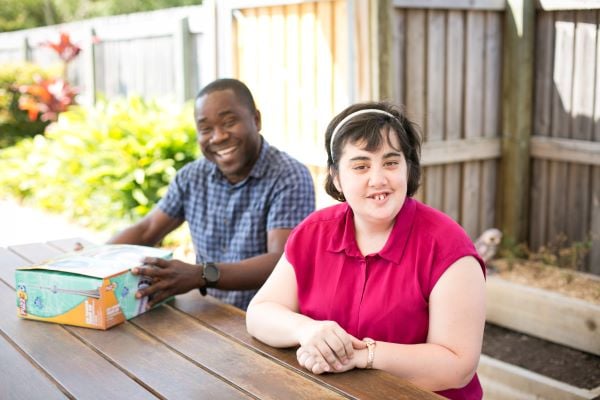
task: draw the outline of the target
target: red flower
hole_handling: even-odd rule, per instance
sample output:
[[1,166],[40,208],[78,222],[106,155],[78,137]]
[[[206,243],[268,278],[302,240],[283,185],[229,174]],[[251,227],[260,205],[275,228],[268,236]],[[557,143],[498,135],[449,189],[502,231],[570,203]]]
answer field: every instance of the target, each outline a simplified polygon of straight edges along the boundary
[[48,47],[52,48],[65,63],[67,63],[74,59],[81,51],[80,47],[71,42],[69,34],[65,32],[60,32],[60,40],[58,43],[46,42],[42,43],[42,46]]

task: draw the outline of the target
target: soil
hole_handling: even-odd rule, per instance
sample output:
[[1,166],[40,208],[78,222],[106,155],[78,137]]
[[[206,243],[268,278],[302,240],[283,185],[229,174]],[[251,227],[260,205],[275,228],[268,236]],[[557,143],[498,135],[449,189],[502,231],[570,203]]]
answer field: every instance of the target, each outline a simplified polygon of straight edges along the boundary
[[523,334],[491,324],[486,324],[482,353],[494,358],[529,370],[579,388],[588,389],[593,389],[600,386],[600,357],[592,354],[580,351]]
[[[483,353],[494,358],[526,369],[568,384],[577,387],[590,390],[600,386],[600,356],[577,350],[488,323],[485,329],[483,348]],[[503,278],[514,282],[557,292],[567,296],[583,300],[595,304],[600,304],[600,277],[571,270],[558,268],[535,262],[516,260],[497,259],[491,262],[488,269],[488,274],[497,274]]]
[[523,260],[516,260],[498,259],[491,262],[489,266],[489,273],[492,274],[496,273],[504,279],[531,286],[554,291],[570,297],[577,298],[595,304],[600,304],[600,276],[593,275],[567,269],[550,266],[538,262],[534,262]]

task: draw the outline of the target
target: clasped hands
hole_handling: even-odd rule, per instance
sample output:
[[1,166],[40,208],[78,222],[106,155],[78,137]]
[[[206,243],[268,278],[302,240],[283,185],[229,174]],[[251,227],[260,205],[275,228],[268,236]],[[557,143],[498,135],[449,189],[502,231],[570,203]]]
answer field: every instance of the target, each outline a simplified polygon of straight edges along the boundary
[[366,344],[348,333],[343,329],[334,321],[312,321],[303,327],[300,333],[300,346],[296,353],[299,364],[315,374],[320,374],[326,372],[341,373],[358,367],[363,369],[366,364],[366,360],[360,360],[357,350],[366,349]]

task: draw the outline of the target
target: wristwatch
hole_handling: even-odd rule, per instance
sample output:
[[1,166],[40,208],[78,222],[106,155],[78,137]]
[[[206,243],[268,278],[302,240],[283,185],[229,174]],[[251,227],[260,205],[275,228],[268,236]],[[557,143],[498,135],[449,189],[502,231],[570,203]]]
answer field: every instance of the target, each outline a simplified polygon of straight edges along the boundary
[[205,282],[204,286],[200,288],[200,292],[204,297],[207,293],[207,288],[216,286],[220,278],[220,271],[214,262],[204,262],[202,265],[202,277]]

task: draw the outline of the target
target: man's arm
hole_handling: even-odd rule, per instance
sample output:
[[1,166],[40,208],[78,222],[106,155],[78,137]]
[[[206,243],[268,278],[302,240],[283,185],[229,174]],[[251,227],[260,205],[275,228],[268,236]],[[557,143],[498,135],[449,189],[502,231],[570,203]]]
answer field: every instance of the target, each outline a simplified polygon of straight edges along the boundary
[[119,232],[107,242],[110,244],[132,244],[153,246],[160,242],[165,236],[183,223],[184,219],[176,219],[171,217],[156,207],[148,214],[138,222]]
[[217,288],[225,290],[243,290],[256,289],[260,288],[269,276],[283,253],[286,241],[292,229],[273,229],[268,232],[267,241],[267,252],[263,254],[234,263],[218,263],[221,274]]
[[[272,271],[282,254],[291,229],[273,229],[268,232],[267,245],[267,252],[263,254],[234,263],[217,263],[220,270],[220,278],[218,284],[214,287],[225,290],[236,290],[255,289],[261,287]],[[137,297],[152,296],[152,298],[148,303],[149,308],[156,304],[173,295],[185,293],[193,289],[204,287],[206,283],[202,277],[202,271],[200,266],[183,262],[178,260],[167,260],[156,258],[149,258],[144,260],[146,264],[154,266],[159,268],[144,267],[134,268],[133,273],[155,278],[157,282],[146,288],[138,291]]]

